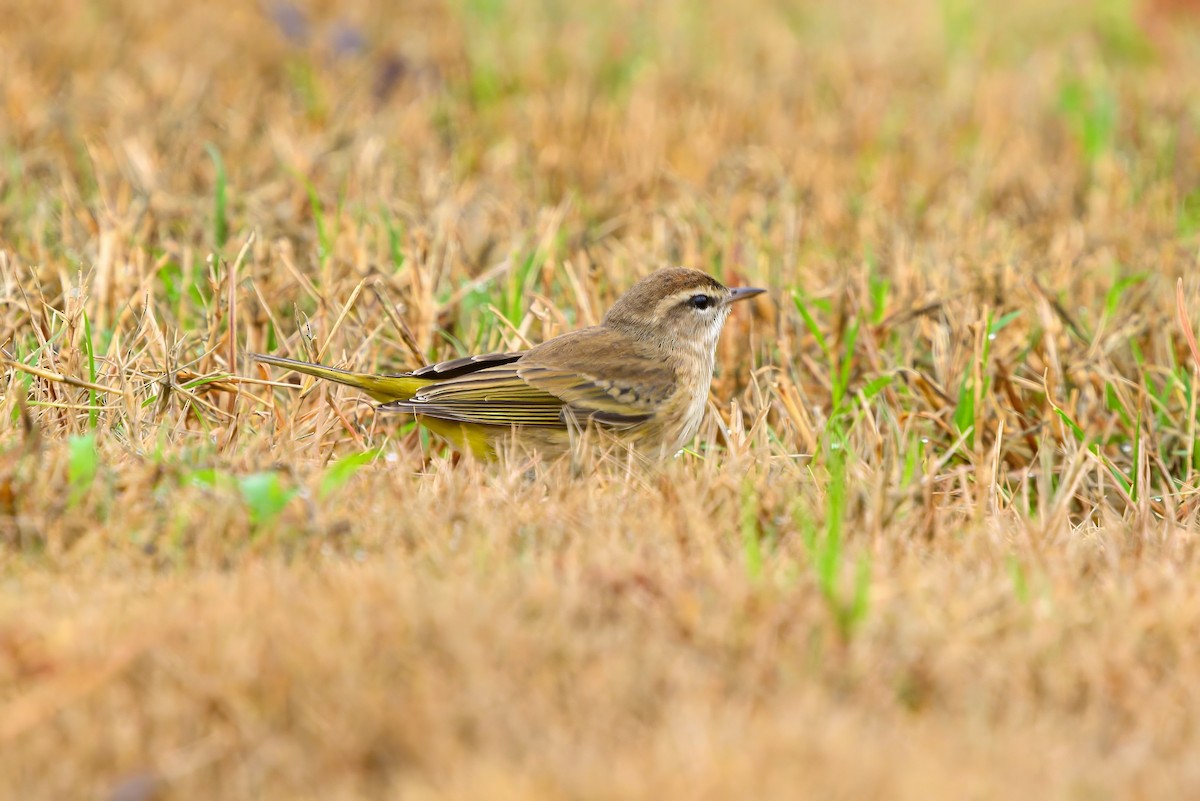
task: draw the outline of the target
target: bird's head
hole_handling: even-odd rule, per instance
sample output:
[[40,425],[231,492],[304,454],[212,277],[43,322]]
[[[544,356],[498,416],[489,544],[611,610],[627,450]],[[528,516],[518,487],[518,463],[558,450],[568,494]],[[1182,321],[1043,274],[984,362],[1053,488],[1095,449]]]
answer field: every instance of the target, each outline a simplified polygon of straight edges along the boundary
[[698,347],[711,354],[733,303],[765,292],[759,288],[729,288],[705,273],[691,268],[676,267],[660,269],[638,282],[616,302],[604,317],[601,325],[618,330],[637,339],[671,350],[676,350],[684,346]]

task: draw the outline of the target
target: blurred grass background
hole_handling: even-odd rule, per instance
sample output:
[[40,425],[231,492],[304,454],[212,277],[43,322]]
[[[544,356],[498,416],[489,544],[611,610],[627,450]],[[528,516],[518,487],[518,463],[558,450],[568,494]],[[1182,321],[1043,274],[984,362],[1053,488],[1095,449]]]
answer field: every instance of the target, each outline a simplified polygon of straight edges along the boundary
[[[1200,44],[1192,2],[913,2],[909,3],[661,2],[41,2],[9,0],[0,42],[0,784],[22,798],[258,798],[1185,797],[1196,792],[1198,514],[1195,326],[1200,318]],[[268,351],[362,369],[397,370],[485,349],[517,348],[598,319],[615,297],[650,269],[680,262],[772,293],[733,317],[722,340],[709,418],[692,450],[657,470],[600,458],[584,465],[475,465],[342,388],[313,387],[248,364],[246,352]]]

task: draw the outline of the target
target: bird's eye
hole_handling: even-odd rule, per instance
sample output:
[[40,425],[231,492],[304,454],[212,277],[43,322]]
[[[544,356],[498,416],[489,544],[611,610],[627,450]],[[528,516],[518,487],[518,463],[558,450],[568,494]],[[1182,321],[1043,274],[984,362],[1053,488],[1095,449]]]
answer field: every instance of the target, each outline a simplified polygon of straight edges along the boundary
[[698,310],[705,310],[712,304],[713,300],[710,296],[703,294],[697,294],[688,299],[688,304]]

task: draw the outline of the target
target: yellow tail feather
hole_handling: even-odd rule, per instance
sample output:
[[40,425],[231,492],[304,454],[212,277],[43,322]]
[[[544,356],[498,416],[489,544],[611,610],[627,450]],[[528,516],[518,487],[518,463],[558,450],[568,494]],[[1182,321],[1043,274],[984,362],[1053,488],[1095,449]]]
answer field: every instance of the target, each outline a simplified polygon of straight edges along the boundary
[[249,354],[258,361],[357,388],[366,393],[375,400],[384,403],[397,400],[409,400],[421,389],[435,382],[431,380],[402,375],[375,375],[354,372],[296,360],[263,354]]

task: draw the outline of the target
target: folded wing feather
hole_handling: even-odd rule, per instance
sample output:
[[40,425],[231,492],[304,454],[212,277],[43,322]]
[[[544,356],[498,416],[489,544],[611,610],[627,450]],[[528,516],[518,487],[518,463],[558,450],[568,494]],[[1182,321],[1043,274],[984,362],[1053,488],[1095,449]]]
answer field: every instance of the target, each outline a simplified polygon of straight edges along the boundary
[[[621,334],[599,327],[577,331],[529,350],[518,359],[501,363],[431,384],[410,399],[387,404],[382,408],[459,422],[507,426],[511,425],[565,428],[572,422],[591,420],[611,426],[631,426],[648,421],[673,390],[673,380],[665,380],[660,358]],[[605,354],[604,378],[595,375],[596,353]]]

